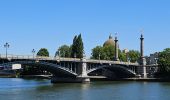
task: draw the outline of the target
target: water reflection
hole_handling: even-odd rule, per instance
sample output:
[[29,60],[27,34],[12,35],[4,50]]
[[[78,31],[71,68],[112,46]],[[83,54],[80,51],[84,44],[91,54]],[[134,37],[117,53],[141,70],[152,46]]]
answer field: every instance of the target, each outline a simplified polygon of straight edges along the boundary
[[166,83],[152,82],[151,83],[145,82],[98,82],[92,82],[88,84],[74,83],[66,83],[52,84],[51,85],[50,80],[35,80],[15,79],[0,79],[0,99],[3,100],[55,100],[53,99],[60,100],[153,100],[151,99],[158,100],[169,100],[170,96],[169,94],[170,90],[170,83]]

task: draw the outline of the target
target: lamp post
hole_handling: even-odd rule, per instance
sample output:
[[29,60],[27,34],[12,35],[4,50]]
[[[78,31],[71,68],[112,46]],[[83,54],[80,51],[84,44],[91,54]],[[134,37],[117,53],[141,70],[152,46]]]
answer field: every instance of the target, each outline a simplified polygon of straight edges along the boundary
[[9,47],[10,46],[9,43],[6,42],[4,46],[6,49],[6,59],[7,57],[7,50]]
[[74,58],[76,58],[76,53],[74,53]]
[[155,63],[157,66],[158,62],[158,58],[155,58]]
[[60,49],[58,52],[58,57],[60,57]]
[[60,49],[58,52],[59,61],[60,63]]
[[99,61],[100,59],[100,58],[101,56],[99,52]]
[[76,53],[74,53],[74,65],[75,71],[75,73],[77,68],[76,67]]
[[35,49],[32,50],[33,55],[33,59],[34,59]]

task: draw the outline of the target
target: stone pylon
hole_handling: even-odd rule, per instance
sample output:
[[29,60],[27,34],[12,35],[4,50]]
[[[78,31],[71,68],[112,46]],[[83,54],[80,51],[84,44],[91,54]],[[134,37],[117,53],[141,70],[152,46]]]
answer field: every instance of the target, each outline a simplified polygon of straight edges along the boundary
[[83,57],[81,60],[81,66],[80,64],[81,70],[79,71],[81,71],[79,76],[78,77],[79,80],[84,83],[85,82],[90,82],[90,79],[87,74],[87,67],[86,56],[84,54]]
[[146,67],[146,60],[144,56],[144,39],[143,34],[141,34],[140,41],[140,64],[142,68],[142,73],[141,73],[143,78],[147,78]]
[[118,40],[116,35],[115,37],[115,41],[114,39],[115,43],[115,54],[114,61],[119,61],[118,54]]

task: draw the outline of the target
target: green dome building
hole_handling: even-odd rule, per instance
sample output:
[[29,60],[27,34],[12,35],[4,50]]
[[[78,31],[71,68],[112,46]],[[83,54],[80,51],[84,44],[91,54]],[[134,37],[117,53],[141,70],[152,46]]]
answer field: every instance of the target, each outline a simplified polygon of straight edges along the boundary
[[103,46],[106,46],[111,45],[115,47],[115,41],[114,41],[112,36],[110,35],[108,40],[104,42],[106,43],[103,44]]

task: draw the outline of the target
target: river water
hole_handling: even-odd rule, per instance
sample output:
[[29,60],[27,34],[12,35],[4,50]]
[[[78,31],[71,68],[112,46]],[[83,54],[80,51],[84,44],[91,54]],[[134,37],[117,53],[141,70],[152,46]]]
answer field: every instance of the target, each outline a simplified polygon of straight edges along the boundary
[[101,82],[92,82],[88,84],[74,83],[65,83],[53,84],[48,80],[25,79],[15,78],[0,78],[0,100],[170,100],[170,83],[166,83],[166,82],[162,83],[156,82],[132,82],[134,81],[128,82],[109,82],[105,81]]

